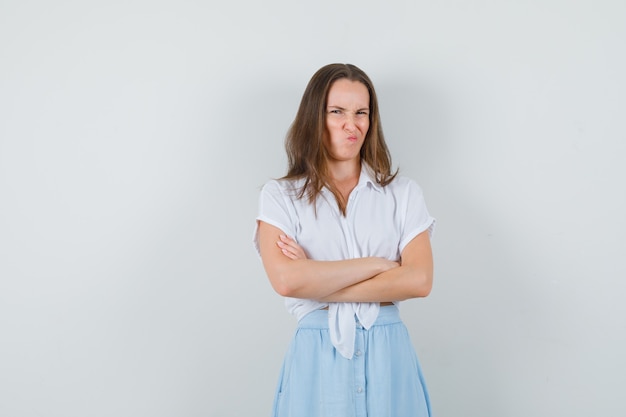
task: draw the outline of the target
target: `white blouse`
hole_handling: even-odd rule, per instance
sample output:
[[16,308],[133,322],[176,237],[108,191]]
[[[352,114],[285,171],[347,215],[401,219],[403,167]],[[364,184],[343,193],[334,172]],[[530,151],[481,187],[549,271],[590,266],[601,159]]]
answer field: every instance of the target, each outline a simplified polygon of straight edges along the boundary
[[[376,183],[373,171],[363,162],[358,184],[350,194],[345,218],[341,213],[334,196],[328,189],[324,188],[316,201],[316,210],[306,197],[299,199],[297,195],[304,180],[271,180],[262,188],[259,204],[259,213],[254,233],[254,244],[258,253],[258,221],[263,221],[280,229],[302,246],[311,260],[341,260],[365,257],[381,257],[398,262],[405,246],[416,236],[427,229],[432,236],[435,220],[428,212],[421,189],[413,180],[398,176],[384,188]],[[314,300],[285,297],[286,308],[299,320],[312,311],[328,306],[329,312],[329,328],[331,341],[340,354],[348,359],[353,357],[356,330],[355,315],[363,327],[369,329],[376,319],[380,308],[379,303],[325,303]]]

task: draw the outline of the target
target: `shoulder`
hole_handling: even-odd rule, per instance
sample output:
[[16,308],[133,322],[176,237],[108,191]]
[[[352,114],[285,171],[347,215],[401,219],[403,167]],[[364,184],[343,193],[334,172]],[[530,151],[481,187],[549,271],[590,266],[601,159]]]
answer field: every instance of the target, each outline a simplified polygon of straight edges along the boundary
[[274,179],[270,180],[264,184],[261,190],[261,199],[266,199],[268,198],[276,200],[280,200],[294,204],[299,200],[301,200],[302,194],[302,188],[304,184],[304,179],[286,179],[283,178],[279,179]]
[[394,195],[401,195],[407,193],[413,193],[422,194],[422,190],[418,183],[412,179],[407,177],[398,175],[388,184],[384,187],[385,191]]
[[286,195],[292,194],[294,192],[300,190],[304,183],[304,180],[300,179],[287,179],[282,178],[278,179],[273,179],[268,181],[263,185],[262,190],[264,192],[276,193],[280,193]]

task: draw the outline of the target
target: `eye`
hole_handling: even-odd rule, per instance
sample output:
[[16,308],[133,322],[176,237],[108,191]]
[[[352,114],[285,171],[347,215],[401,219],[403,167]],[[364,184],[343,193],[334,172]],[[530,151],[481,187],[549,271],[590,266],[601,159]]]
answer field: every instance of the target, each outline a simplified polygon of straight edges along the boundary
[[330,112],[328,113],[335,114],[341,114],[341,110],[337,109],[332,109],[328,111]]

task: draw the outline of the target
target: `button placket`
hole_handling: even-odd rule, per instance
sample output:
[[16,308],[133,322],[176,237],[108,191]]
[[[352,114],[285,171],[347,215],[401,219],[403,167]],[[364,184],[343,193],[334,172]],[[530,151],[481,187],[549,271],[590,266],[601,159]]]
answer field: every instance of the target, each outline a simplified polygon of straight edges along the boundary
[[364,355],[367,330],[361,327],[362,328],[357,328],[355,340],[355,351],[352,360],[355,378],[356,412],[356,416],[367,416],[366,392],[367,388],[365,374],[365,355]]

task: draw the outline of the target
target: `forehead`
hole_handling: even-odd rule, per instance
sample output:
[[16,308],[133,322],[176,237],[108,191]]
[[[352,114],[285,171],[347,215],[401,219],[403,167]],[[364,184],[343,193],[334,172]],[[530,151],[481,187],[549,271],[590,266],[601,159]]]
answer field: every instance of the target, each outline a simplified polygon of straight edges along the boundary
[[348,104],[348,103],[368,108],[370,99],[367,87],[359,81],[353,81],[346,78],[342,78],[334,82],[329,89],[327,100],[329,105],[344,103],[342,104]]

